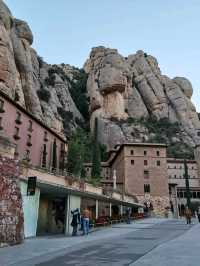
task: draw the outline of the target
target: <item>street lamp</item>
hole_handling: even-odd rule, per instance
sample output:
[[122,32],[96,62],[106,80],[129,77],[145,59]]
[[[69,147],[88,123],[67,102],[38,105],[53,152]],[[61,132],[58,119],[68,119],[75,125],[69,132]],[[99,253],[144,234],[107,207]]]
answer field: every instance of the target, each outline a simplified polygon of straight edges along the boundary
[[114,168],[113,175],[113,189],[116,190],[116,178],[117,180],[116,174],[116,170]]
[[185,180],[186,192],[187,205],[189,209],[191,206],[191,197],[189,183],[188,168],[187,163],[185,158],[184,161],[184,169],[185,173],[184,176]]

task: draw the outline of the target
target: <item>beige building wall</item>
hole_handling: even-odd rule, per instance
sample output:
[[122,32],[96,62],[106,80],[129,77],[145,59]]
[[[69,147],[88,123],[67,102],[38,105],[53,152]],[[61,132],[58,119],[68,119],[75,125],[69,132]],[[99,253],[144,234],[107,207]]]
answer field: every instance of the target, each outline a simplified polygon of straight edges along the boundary
[[[153,205],[154,211],[156,215],[163,215],[166,210],[164,209],[169,206],[168,176],[167,175],[166,149],[166,147],[160,147],[155,145],[147,146],[149,145],[139,146],[125,146],[124,150],[125,158],[124,156],[125,166],[125,192],[129,194],[133,194],[137,196],[137,197],[141,203],[149,202]],[[150,189],[149,193],[144,191],[144,186],[149,185]]]
[[[185,183],[184,172],[185,172],[184,167],[184,161],[180,159],[175,159],[169,158],[167,159],[168,163],[168,170],[167,168],[168,174],[168,180],[169,184],[177,184],[177,187],[185,187]],[[188,160],[187,163],[188,169],[189,181],[190,187],[199,187],[200,183],[200,180],[198,174],[198,169],[196,161],[190,160]]]
[[[168,181],[170,189],[170,199],[172,202],[174,210],[177,212],[176,216],[178,216],[178,208],[179,210],[179,215],[182,213],[181,208],[187,204],[186,195],[186,190],[184,174],[185,173],[184,164],[184,160],[180,159],[168,158],[167,163],[168,161]],[[198,170],[198,163],[194,160],[187,160],[189,183],[191,195],[191,202],[200,202],[200,178]]]

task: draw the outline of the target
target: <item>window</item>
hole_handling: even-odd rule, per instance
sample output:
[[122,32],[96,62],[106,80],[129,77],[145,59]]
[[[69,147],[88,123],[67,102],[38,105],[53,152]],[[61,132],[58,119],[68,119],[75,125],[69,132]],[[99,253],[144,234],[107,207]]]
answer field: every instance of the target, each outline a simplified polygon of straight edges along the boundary
[[192,192],[192,196],[193,198],[197,198],[197,194],[194,190],[194,192]]
[[44,135],[44,141],[47,142],[48,141],[47,132],[45,130]]
[[130,153],[132,155],[134,155],[134,150],[131,150]]
[[182,191],[179,192],[179,197],[182,198],[184,197],[184,195]]
[[0,113],[1,113],[5,112],[4,107],[4,102],[1,98],[0,101]]
[[144,184],[144,193],[150,193],[150,185],[148,184]]
[[134,165],[134,160],[131,160],[131,165]]
[[200,198],[200,192],[197,192],[197,198]]
[[28,150],[26,150],[25,159],[28,161],[30,161],[30,151]]
[[198,131],[197,134],[197,136],[200,136],[200,131]]
[[21,118],[21,114],[22,113],[18,112],[16,114],[16,121],[15,119],[16,124],[21,124],[22,123]]
[[31,140],[31,136],[30,133],[27,137],[27,146],[31,147],[32,145]]
[[149,171],[145,170],[144,171],[144,178],[147,179],[149,178]]
[[176,169],[176,165],[175,164],[174,169]]
[[52,169],[54,172],[57,168],[57,146],[56,139],[54,139],[52,153]]
[[176,175],[174,175],[174,178],[176,178]]
[[87,172],[89,172],[89,170],[91,169],[87,168]]
[[160,156],[160,151],[157,151],[157,156]]
[[160,166],[160,161],[157,161],[157,166]]
[[145,149],[144,154],[145,157],[147,155],[147,151]]
[[45,143],[43,146],[42,159],[42,167],[46,168],[44,167],[46,167],[47,159],[46,161],[47,157],[47,148]]
[[19,128],[17,127],[15,127],[15,131],[13,136],[15,140],[19,140],[20,139],[19,132]]
[[147,166],[148,165],[148,161],[146,160],[144,160],[144,165]]
[[31,120],[29,120],[29,124],[28,131],[31,132],[33,131],[33,127],[32,126],[33,124]]
[[180,164],[180,169],[182,169],[182,166]]

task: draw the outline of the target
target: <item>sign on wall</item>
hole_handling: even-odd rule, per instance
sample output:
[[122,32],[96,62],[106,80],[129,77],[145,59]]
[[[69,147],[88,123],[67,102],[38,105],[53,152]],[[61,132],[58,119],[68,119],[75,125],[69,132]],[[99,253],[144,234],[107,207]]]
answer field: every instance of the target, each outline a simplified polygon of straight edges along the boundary
[[27,196],[34,196],[35,194],[36,187],[37,177],[35,176],[31,176],[33,177],[28,177],[27,193]]

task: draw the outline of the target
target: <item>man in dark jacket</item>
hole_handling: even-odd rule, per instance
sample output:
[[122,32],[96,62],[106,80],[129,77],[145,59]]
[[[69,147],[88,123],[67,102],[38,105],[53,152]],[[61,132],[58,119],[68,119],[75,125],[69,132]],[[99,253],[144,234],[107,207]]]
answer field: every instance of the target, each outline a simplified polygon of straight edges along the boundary
[[71,225],[73,228],[72,236],[76,236],[77,234],[78,224],[80,224],[80,213],[78,208],[73,211],[71,211],[72,216],[72,220]]

